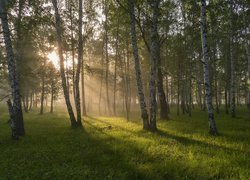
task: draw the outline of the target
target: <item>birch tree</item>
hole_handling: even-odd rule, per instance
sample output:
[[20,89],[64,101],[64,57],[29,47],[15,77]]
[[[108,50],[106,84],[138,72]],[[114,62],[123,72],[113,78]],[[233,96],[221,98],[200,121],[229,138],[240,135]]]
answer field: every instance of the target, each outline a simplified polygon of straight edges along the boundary
[[141,75],[141,69],[140,65],[138,49],[137,40],[136,28],[135,24],[134,1],[132,0],[128,0],[128,7],[130,19],[130,26],[131,40],[133,52],[135,69],[136,77],[137,91],[140,107],[141,113],[141,117],[143,121],[143,129],[148,130],[149,128],[148,114],[146,105],[145,100],[142,82]]
[[207,45],[206,34],[206,0],[201,0],[201,20],[200,24],[201,32],[202,50],[203,56],[203,62],[204,74],[205,92],[206,100],[208,116],[209,126],[210,132],[212,135],[216,135],[218,134],[215,122],[212,104],[212,97],[210,84],[209,65],[209,57]]
[[23,115],[21,101],[20,91],[17,72],[15,56],[13,50],[12,42],[11,38],[11,34],[9,26],[7,12],[7,8],[10,2],[9,0],[1,0],[0,3],[0,16],[4,38],[5,47],[7,54],[7,58],[8,72],[11,90],[11,93],[13,101],[13,122],[15,127],[16,125],[16,129],[17,135],[21,136],[25,135],[24,125],[23,120]]
[[152,20],[150,30],[150,38],[151,42],[150,47],[150,82],[149,86],[150,90],[150,103],[149,101],[150,107],[150,117],[149,121],[150,125],[150,129],[151,131],[155,131],[157,130],[156,123],[156,116],[157,112],[156,107],[156,78],[157,62],[159,61],[160,57],[159,35],[158,32],[158,24],[159,8],[160,0],[148,0],[149,4],[152,10]]
[[61,20],[58,8],[57,0],[52,0],[53,5],[55,12],[55,17],[56,23],[55,25],[56,29],[56,33],[57,37],[56,37],[58,45],[58,52],[60,64],[60,74],[62,82],[62,86],[66,103],[67,108],[69,116],[70,116],[71,126],[73,127],[77,127],[77,123],[75,117],[70,100],[69,93],[69,89],[68,89],[66,80],[64,64],[63,50],[62,43],[63,45],[62,38],[62,29]]
[[82,0],[79,0],[79,9],[78,32],[78,60],[76,73],[75,82],[74,81],[75,87],[75,102],[77,114],[77,122],[78,126],[82,126],[81,117],[81,110],[80,93],[80,88],[79,86],[80,76],[83,58],[83,43],[82,26],[82,19],[83,13]]

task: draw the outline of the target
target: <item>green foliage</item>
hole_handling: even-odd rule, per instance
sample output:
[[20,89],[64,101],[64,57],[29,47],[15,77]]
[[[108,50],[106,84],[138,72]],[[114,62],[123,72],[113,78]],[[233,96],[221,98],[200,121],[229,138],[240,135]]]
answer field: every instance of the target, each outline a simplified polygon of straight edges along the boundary
[[[9,128],[6,123],[8,119],[6,112],[1,107],[0,122],[0,173],[1,179],[248,179],[250,175],[249,167],[250,165],[250,145],[249,141],[250,135],[249,131],[250,123],[245,117],[236,119],[232,119],[228,116],[222,114],[216,117],[218,119],[217,124],[221,134],[219,137],[212,137],[207,132],[206,112],[195,112],[192,118],[184,116],[178,118],[173,116],[171,121],[159,121],[159,132],[154,134],[147,132],[141,130],[140,122],[136,121],[128,122],[122,118],[92,117],[84,118],[85,129],[81,129],[73,130],[69,128],[68,119],[60,109],[57,108],[58,114],[46,114],[42,116],[34,111],[25,115],[27,135],[26,137],[17,142],[10,141]],[[241,109],[243,115],[246,109]]]

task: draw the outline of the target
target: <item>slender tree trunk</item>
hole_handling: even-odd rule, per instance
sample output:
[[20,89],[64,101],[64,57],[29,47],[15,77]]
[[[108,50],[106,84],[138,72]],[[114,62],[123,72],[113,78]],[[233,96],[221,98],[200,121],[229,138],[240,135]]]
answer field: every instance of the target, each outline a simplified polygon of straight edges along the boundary
[[[72,2],[70,1],[69,9],[70,13],[70,23],[71,39],[71,48],[72,64],[72,81],[75,82],[75,45],[74,38],[73,23],[72,7],[72,3],[71,5]],[[75,87],[75,83],[73,83],[73,91],[74,101],[76,98]]]
[[52,81],[51,88],[51,100],[50,109],[50,113],[53,113],[54,109],[54,84]]
[[36,92],[34,92],[33,97],[33,107],[37,108],[37,97]]
[[161,66],[161,60],[159,55],[158,64],[158,73],[157,71],[158,80],[157,84],[158,90],[158,96],[160,108],[160,119],[169,119],[168,114],[168,107],[166,99],[166,97],[163,86],[163,78]]
[[[150,104],[149,102],[150,108],[150,117],[149,121],[150,125],[150,129],[151,131],[155,131],[157,130],[156,123],[157,106],[156,103],[156,81],[157,63],[159,62],[160,56],[159,36],[158,31],[158,27],[157,22],[158,24],[159,6],[160,0],[156,0],[154,1],[150,1],[150,5],[152,9],[152,23],[150,31],[150,38],[151,42],[150,49],[150,88],[149,86],[150,92]],[[163,91],[163,86],[162,89]]]
[[177,116],[181,115],[180,114],[180,83],[181,79],[180,70],[181,72],[180,67],[180,59],[178,56],[178,67],[177,74],[178,72],[177,79]]
[[[178,85],[177,85],[177,116],[179,116],[180,115],[180,86],[178,81]],[[179,81],[179,80],[178,80]]]
[[[78,63],[81,62],[81,66],[79,68],[81,67],[81,85],[82,89],[81,93],[82,97],[82,115],[86,116],[87,114],[86,108],[85,91],[85,83],[84,68],[83,51],[83,41],[82,28],[83,24],[82,20],[83,16],[82,14],[83,9],[82,4],[82,0],[79,0],[79,32],[79,40],[78,59],[79,59]],[[78,114],[81,110],[80,108],[79,106],[79,110]],[[78,119],[79,124],[81,125],[81,124]],[[80,100],[80,96],[79,94],[79,98]],[[77,89],[76,90],[77,92]]]
[[108,83],[109,77],[109,62],[108,45],[108,9],[107,0],[105,0],[105,5],[104,9],[105,17],[105,52],[106,68],[105,76],[106,92],[106,97],[108,112],[110,116],[111,114],[110,105],[109,88],[109,81]]
[[128,122],[130,118],[130,114],[131,98],[131,93],[130,76],[130,64],[129,51],[129,47],[128,47],[129,45],[127,41],[126,46],[126,53],[127,57],[126,60],[128,60],[124,62],[125,64],[125,76],[126,82],[125,80],[126,97],[125,101],[126,109],[126,118]]
[[20,92],[17,74],[15,58],[14,57],[13,49],[12,45],[10,29],[9,28],[7,14],[6,9],[6,5],[4,1],[0,1],[0,16],[4,38],[4,41],[7,54],[7,62],[8,66],[9,78],[11,88],[11,92],[13,100],[13,112],[16,122],[17,131],[17,135],[23,136],[25,133],[23,120],[23,116],[22,109]]
[[43,74],[42,81],[42,86],[41,97],[40,101],[41,103],[40,110],[40,114],[43,114],[44,108],[44,101],[45,87],[45,81],[44,83],[45,79],[44,81],[44,76]]
[[143,121],[143,129],[148,130],[149,128],[148,114],[144,96],[143,87],[141,77],[141,71],[139,57],[137,42],[136,28],[135,26],[134,1],[132,0],[128,0],[128,6],[130,18],[130,26],[131,40],[133,51],[134,60],[136,77],[137,89],[138,96],[140,105],[141,113],[141,117]]
[[33,90],[30,95],[30,103],[29,110],[31,110],[33,106],[33,97],[34,95]]
[[209,66],[209,57],[206,39],[206,0],[201,0],[201,32],[202,48],[204,64],[203,63],[204,69],[204,77],[205,85],[206,99],[208,115],[209,124],[210,132],[212,135],[216,135],[218,134],[215,123],[213,111],[212,106],[212,97],[210,85]]
[[228,92],[226,87],[225,90],[225,110],[226,114],[229,114],[228,107]]
[[86,105],[85,90],[85,83],[84,68],[84,64],[82,64],[82,65],[81,69],[82,67],[81,74],[81,80],[82,92],[81,90],[82,96],[82,115],[85,116],[87,115]]
[[[217,72],[216,68],[217,66],[216,61],[217,63],[216,59],[217,61],[216,54],[216,47],[217,43],[214,44],[213,53],[213,66],[214,82],[214,89],[215,99],[216,107],[216,111],[217,113],[221,112],[219,110],[218,98],[218,94],[217,79]],[[214,34],[214,31],[212,27],[212,34]],[[214,38],[215,39],[216,39],[215,35]]]
[[44,107],[48,107],[48,96],[46,94],[45,99],[45,103],[46,101],[45,105],[47,105]]
[[58,10],[57,0],[52,0],[53,6],[54,6],[56,23],[57,40],[58,46],[58,51],[60,62],[60,74],[62,81],[62,86],[66,103],[68,112],[70,117],[71,125],[73,127],[77,127],[77,123],[75,117],[70,100],[69,93],[67,86],[65,72],[63,55],[62,42],[62,30],[60,16]]
[[[168,62],[168,57],[167,59],[168,55],[168,45],[166,42],[165,45],[166,43],[165,48],[165,54],[166,58],[164,62],[165,62],[165,72],[166,70],[165,75],[166,73],[165,78],[166,82],[165,80],[166,86],[166,95],[167,111],[167,115],[171,114],[170,113],[170,100],[169,95],[170,97],[169,90],[169,85],[168,70],[168,65],[169,67]],[[168,34],[169,30],[169,28],[170,27],[166,26],[165,31],[166,34]]]
[[69,94],[70,92],[70,80],[69,82],[70,78],[69,72],[69,68],[68,63],[69,65],[68,60],[68,53],[66,48],[65,52],[66,56],[65,54],[65,64],[66,68],[65,72],[66,76],[66,85],[68,89]]
[[233,42],[234,38],[233,29],[233,2],[234,1],[230,0],[230,31],[230,56],[231,72],[231,85],[230,83],[231,89],[231,114],[233,118],[236,117],[236,113],[235,96],[235,64],[234,53]]
[[25,108],[27,113],[29,110],[29,91],[27,91],[25,97],[26,104],[25,102],[26,106]]
[[101,82],[99,96],[99,101],[98,105],[99,115],[101,115],[101,103],[102,95],[103,81],[103,75],[101,78]]
[[[168,114],[169,113],[168,110],[168,103],[165,92],[164,91],[163,81],[162,64],[160,56],[160,54],[159,55],[159,57],[157,67],[158,73],[157,71],[157,76],[158,82],[157,80],[158,95],[160,110],[160,119],[169,119]],[[166,48],[166,55],[167,53],[167,46]],[[166,35],[168,31],[169,30],[166,30]],[[160,48],[160,45],[158,45],[159,47]],[[160,49],[159,51],[159,54],[160,53]],[[158,35],[158,32],[157,33]],[[159,41],[158,42],[159,44]]]
[[115,51],[116,56],[115,54],[116,58],[115,56],[115,63],[114,78],[114,83],[113,98],[113,110],[115,116],[116,114],[116,99],[117,83],[117,67],[119,55],[119,47],[118,43],[119,39],[118,40],[119,36],[119,32],[120,20],[120,16],[118,12],[117,23],[116,36],[115,49],[116,53]]
[[23,102],[23,105],[25,113],[28,113],[28,109],[27,98],[27,92],[23,98],[22,97]]
[[[77,122],[78,126],[82,126],[81,117],[81,109],[80,92],[80,83],[79,85],[80,80],[80,76],[82,64],[83,58],[83,43],[82,26],[82,14],[83,9],[82,4],[82,0],[79,0],[79,9],[78,32],[78,52],[78,60],[76,73],[75,80],[75,103],[77,115]],[[84,78],[83,75],[83,71],[82,74],[82,78]],[[83,89],[85,87],[82,87],[82,91]]]
[[[203,83],[203,107],[202,111],[206,111],[207,106],[206,99],[206,84]],[[205,73],[205,72],[204,71],[204,73]],[[205,78],[205,77],[204,76],[204,78]]]
[[8,109],[10,117],[10,123],[12,134],[12,138],[13,140],[17,140],[19,139],[18,136],[16,124],[17,124],[16,121],[16,117],[14,113],[14,111],[11,100],[9,98],[7,102],[8,108]]
[[98,102],[99,116],[101,113],[101,105],[102,95],[103,85],[104,71],[103,69],[104,65],[104,39],[103,41],[102,49],[101,64],[101,82],[99,96],[99,104]]

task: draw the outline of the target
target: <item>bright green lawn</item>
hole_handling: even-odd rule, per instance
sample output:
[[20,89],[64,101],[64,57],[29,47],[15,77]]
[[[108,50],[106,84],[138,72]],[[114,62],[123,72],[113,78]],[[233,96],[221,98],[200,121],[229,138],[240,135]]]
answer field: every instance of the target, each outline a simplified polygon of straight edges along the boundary
[[221,135],[218,137],[213,137],[208,134],[207,120],[205,112],[194,112],[192,120],[187,116],[182,116],[178,118],[172,115],[172,121],[158,121],[159,132],[153,134],[148,132],[142,131],[140,121],[127,122],[122,118],[116,118],[94,117],[85,118],[84,125],[84,129],[70,129],[68,118],[63,113],[39,115],[35,112],[25,114],[26,137],[17,142],[11,140],[9,127],[6,123],[7,119],[7,114],[0,111],[0,179],[61,179],[168,179],[250,179],[250,123],[245,117],[233,119],[225,115],[216,116],[217,124]]

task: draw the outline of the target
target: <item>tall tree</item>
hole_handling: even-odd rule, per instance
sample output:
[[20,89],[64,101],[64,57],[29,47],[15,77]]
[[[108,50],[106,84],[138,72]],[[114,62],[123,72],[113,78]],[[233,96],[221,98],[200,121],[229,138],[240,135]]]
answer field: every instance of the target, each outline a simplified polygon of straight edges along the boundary
[[143,87],[141,77],[141,71],[139,57],[137,41],[136,27],[135,24],[134,1],[132,0],[128,0],[128,7],[130,18],[130,26],[131,40],[133,51],[134,61],[136,77],[137,88],[137,92],[139,100],[141,112],[141,117],[143,121],[143,129],[148,130],[149,128],[148,114],[146,105],[144,95]]
[[9,0],[1,0],[0,3],[0,17],[3,31],[4,39],[5,46],[7,54],[7,62],[8,66],[9,78],[11,88],[11,92],[13,100],[13,114],[14,122],[16,123],[16,127],[17,135],[21,135],[19,136],[25,135],[24,125],[23,121],[23,117],[20,92],[16,63],[15,57],[13,51],[11,36],[11,33],[9,27],[7,13],[7,8],[10,2]]
[[236,115],[236,107],[235,87],[235,64],[234,47],[234,31],[233,18],[234,20],[233,13],[233,0],[230,0],[230,56],[231,74],[231,82],[230,86],[231,92],[231,113],[232,117],[235,117]]
[[66,78],[65,74],[65,70],[63,54],[63,49],[62,44],[63,46],[62,35],[63,34],[62,29],[61,20],[58,8],[57,0],[52,0],[53,6],[55,11],[55,15],[56,25],[55,23],[57,39],[58,47],[58,52],[60,63],[60,74],[62,82],[62,86],[66,103],[67,108],[69,116],[70,116],[71,126],[73,127],[77,127],[77,123],[75,117],[70,100],[68,87],[67,86]]
[[105,53],[106,67],[105,76],[106,92],[106,97],[108,112],[110,116],[111,114],[110,104],[109,89],[109,59],[108,42],[108,22],[109,2],[108,0],[104,0],[104,12],[105,20],[104,24],[105,32]]
[[75,100],[77,115],[77,122],[78,126],[82,126],[81,117],[81,111],[80,94],[80,89],[79,85],[80,77],[80,73],[82,65],[83,57],[83,43],[82,26],[82,19],[83,13],[82,0],[79,0],[79,9],[78,32],[78,60],[76,73],[75,82]]
[[[150,129],[151,131],[155,131],[157,130],[156,123],[156,116],[157,112],[156,107],[156,80],[157,62],[159,62],[160,58],[160,47],[159,43],[158,24],[159,8],[160,0],[148,0],[149,4],[152,9],[152,20],[150,32],[150,38],[151,42],[150,47],[150,86],[149,84],[150,92],[150,117],[149,121],[150,125]],[[166,109],[167,111],[167,106]]]
[[118,40],[119,41],[118,37],[119,39],[119,34],[120,20],[120,16],[118,13],[117,22],[116,33],[115,48],[115,64],[114,77],[114,81],[113,96],[113,111],[115,116],[116,114],[116,95],[117,91],[116,93],[117,89],[117,68],[118,64],[119,52],[118,52],[119,50],[119,46],[118,42],[119,44]]
[[200,23],[201,31],[202,50],[203,55],[203,59],[204,75],[205,90],[206,96],[206,100],[208,115],[209,124],[210,132],[212,135],[216,135],[218,134],[216,126],[213,112],[212,101],[212,97],[210,84],[209,65],[209,57],[207,45],[206,30],[206,0],[201,0],[201,25]]

